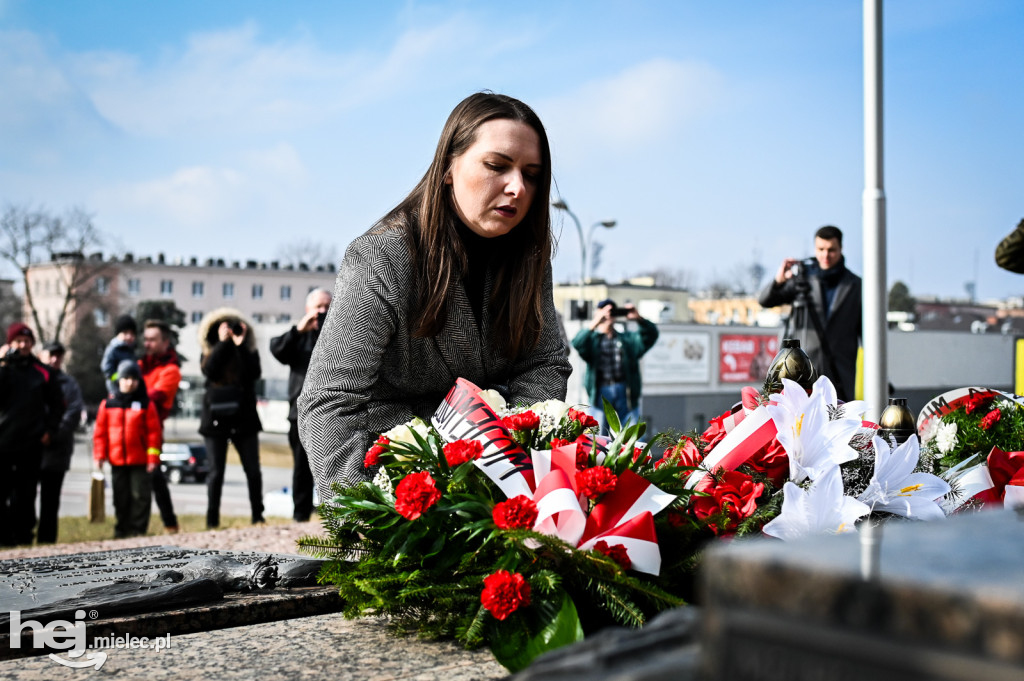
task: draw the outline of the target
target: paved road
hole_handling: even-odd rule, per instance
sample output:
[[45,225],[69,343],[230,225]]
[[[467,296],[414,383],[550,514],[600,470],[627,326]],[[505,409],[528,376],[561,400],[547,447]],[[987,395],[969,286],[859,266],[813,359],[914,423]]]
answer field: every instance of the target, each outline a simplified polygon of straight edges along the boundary
[[[85,516],[88,512],[88,498],[92,461],[90,432],[76,435],[76,445],[71,467],[66,475],[62,489],[60,516]],[[265,497],[266,515],[291,517],[290,495],[275,496],[274,493],[291,486],[292,468],[276,468],[264,466],[262,470],[262,487]],[[236,464],[228,464],[222,493],[221,516],[250,516],[246,479],[242,467]],[[169,486],[176,513],[206,515],[206,484],[184,483]],[[112,496],[108,479],[105,497],[108,516],[113,514]],[[272,433],[261,433],[261,440],[273,438],[286,440],[286,436]],[[153,514],[159,513],[154,503]],[[194,441],[202,441],[197,433]],[[283,500],[287,501],[284,507],[279,504]]]

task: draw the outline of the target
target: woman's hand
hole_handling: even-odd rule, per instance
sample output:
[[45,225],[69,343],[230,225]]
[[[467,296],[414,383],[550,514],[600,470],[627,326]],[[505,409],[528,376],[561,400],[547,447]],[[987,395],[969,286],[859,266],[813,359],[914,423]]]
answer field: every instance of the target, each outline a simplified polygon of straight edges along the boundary
[[226,321],[222,321],[218,328],[218,337],[220,341],[225,341],[231,338],[232,333],[231,331],[230,324]]

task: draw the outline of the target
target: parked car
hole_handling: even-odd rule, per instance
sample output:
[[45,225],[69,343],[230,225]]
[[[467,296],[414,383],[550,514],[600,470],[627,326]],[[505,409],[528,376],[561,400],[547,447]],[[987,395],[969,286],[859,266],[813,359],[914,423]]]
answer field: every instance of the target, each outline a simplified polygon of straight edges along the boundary
[[161,461],[161,469],[168,481],[174,484],[190,481],[204,483],[209,472],[205,445],[201,443],[165,443],[160,457]]

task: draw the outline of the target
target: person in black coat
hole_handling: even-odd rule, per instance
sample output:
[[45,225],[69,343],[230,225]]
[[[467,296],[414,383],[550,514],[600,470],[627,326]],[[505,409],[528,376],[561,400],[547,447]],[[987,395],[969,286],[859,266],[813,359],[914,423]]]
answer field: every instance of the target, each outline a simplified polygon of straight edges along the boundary
[[9,546],[31,544],[36,521],[35,502],[43,447],[49,444],[57,430],[65,410],[63,394],[51,371],[32,354],[35,337],[29,326],[16,321],[7,328],[6,341],[0,348],[0,545]]
[[261,365],[254,334],[240,312],[225,307],[209,312],[199,324],[199,340],[202,351],[201,369],[206,379],[199,433],[204,436],[209,459],[207,526],[214,529],[219,525],[221,495],[224,479],[228,441],[235,445],[247,479],[252,523],[264,523],[258,434],[262,427],[256,408],[255,382],[261,377]]
[[299,438],[297,421],[298,417],[297,400],[301,392],[313,350],[319,337],[321,325],[332,301],[332,293],[319,287],[308,294],[305,303],[305,315],[285,333],[272,339],[270,343],[270,351],[278,361],[290,367],[289,382],[289,442],[293,455],[293,469],[292,490],[294,507],[293,518],[299,522],[309,521],[314,505],[314,481],[306,452]]
[[54,543],[57,539],[61,490],[65,475],[70,466],[74,450],[74,433],[81,421],[84,405],[81,389],[74,377],[62,370],[62,364],[66,349],[60,342],[53,342],[44,346],[43,362],[50,368],[53,378],[61,388],[65,406],[65,412],[49,444],[43,448],[39,484],[39,522],[37,530],[37,543]]
[[[806,284],[807,301],[811,307],[801,309],[800,315],[794,315],[789,336],[800,340],[801,346],[807,353],[818,375],[827,375],[835,387],[839,398],[844,401],[853,400],[855,393],[857,353],[862,335],[862,291],[861,278],[847,269],[842,251],[842,232],[835,226],[827,225],[820,228],[815,234],[815,252],[816,266],[809,268],[809,272],[798,275],[796,266],[801,264],[798,259],[786,258],[774,278],[760,294],[759,303],[765,308],[793,303],[802,285]],[[819,336],[810,317],[812,309],[820,323],[822,332]]]

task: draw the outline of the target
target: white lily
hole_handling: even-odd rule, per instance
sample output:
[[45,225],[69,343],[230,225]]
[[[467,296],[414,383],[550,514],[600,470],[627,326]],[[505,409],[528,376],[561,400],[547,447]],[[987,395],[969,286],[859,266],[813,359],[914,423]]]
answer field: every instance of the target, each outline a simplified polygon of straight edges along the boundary
[[950,485],[931,473],[914,472],[920,456],[918,437],[912,436],[906,441],[893,450],[882,438],[874,437],[873,442],[876,457],[874,473],[866,490],[858,498],[870,506],[873,511],[884,511],[909,518],[926,520],[944,518],[945,514],[937,501],[950,492]]
[[825,376],[820,376],[813,386],[813,392],[820,393],[822,398],[829,406],[832,410],[837,412],[841,410],[842,418],[847,419],[861,419],[863,414],[867,411],[867,402],[861,400],[857,400],[846,402],[840,405],[836,391],[830,380]]
[[838,466],[834,465],[816,479],[809,489],[805,490],[791,482],[786,482],[783,488],[784,498],[780,515],[765,525],[762,531],[766,534],[787,541],[814,534],[838,534],[855,531],[855,520],[870,513],[870,508],[861,501],[844,495],[842,478]]
[[784,389],[783,393],[773,396],[773,403],[765,406],[776,425],[778,439],[787,452],[790,464],[790,481],[798,483],[808,478],[815,480],[833,466],[855,459],[859,455],[848,443],[861,425],[859,417],[844,414],[835,420],[830,420],[828,395],[834,396],[834,389],[827,378],[823,377],[816,382],[809,396],[800,385],[788,379],[782,378]]

